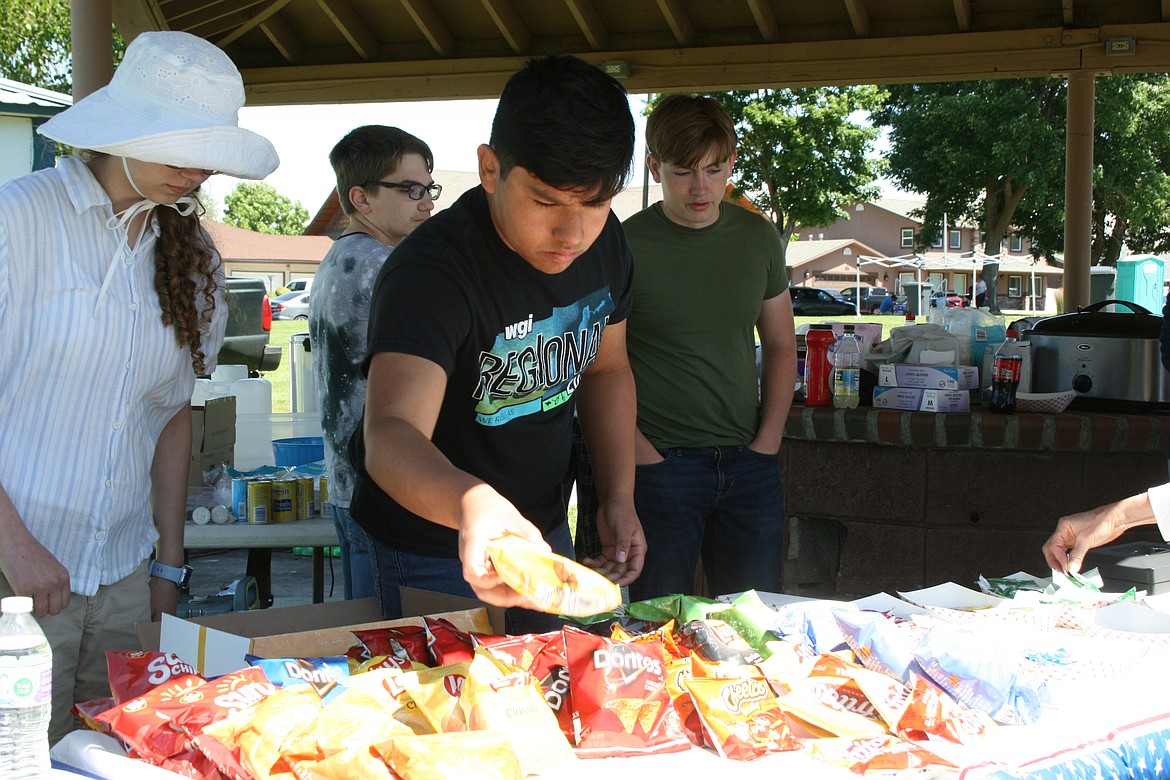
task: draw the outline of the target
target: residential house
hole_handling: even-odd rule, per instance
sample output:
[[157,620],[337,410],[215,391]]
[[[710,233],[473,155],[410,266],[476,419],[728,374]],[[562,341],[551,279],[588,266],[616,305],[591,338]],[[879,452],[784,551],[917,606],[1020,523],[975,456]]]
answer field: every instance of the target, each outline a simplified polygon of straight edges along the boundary
[[72,98],[68,95],[0,78],[0,151],[0,182],[15,178],[36,170],[54,166],[56,148],[54,142],[37,134],[36,129],[55,114],[59,113],[72,104]]
[[334,240],[326,236],[306,236],[268,235],[204,219],[202,224],[211,236],[222,258],[227,275],[252,277],[264,280],[270,293],[293,279],[312,277]]
[[1001,307],[1027,309],[1029,293],[1034,296],[1030,304],[1043,309],[1048,291],[1062,286],[1063,268],[1031,257],[1031,240],[1014,234],[1005,239],[998,253],[988,252],[976,227],[966,223],[948,224],[943,235],[924,251],[916,252],[915,244],[923,223],[912,214],[925,205],[925,199],[902,195],[861,202],[846,209],[847,217],[825,227],[798,229],[797,234],[804,240],[831,240],[854,239],[874,249],[877,256],[887,258],[907,257],[907,264],[888,272],[897,290],[907,281],[919,281],[930,284],[934,290],[949,290],[968,295],[986,254],[998,254],[999,270],[996,295]]

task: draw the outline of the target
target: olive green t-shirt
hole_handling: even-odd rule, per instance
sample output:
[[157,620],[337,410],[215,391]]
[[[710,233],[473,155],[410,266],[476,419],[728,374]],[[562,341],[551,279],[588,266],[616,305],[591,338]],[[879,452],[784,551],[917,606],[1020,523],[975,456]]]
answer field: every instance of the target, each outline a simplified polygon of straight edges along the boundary
[[627,323],[627,347],[636,383],[639,429],[658,448],[746,444],[754,438],[759,424],[759,395],[754,328],[764,300],[786,292],[788,285],[782,244],[774,226],[762,216],[724,200],[718,222],[702,229],[687,228],[670,221],[659,202],[623,222],[634,257],[633,303]]

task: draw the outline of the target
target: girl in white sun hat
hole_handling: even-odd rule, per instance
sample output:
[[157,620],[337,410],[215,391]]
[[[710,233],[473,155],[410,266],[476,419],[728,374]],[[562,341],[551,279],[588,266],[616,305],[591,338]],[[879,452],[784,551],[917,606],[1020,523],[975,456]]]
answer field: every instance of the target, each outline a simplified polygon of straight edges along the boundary
[[0,595],[29,595],[54,655],[52,743],[73,728],[72,704],[109,696],[105,650],[133,650],[139,645],[135,625],[175,611],[184,568],[183,529],[192,434],[189,404],[196,375],[212,372],[226,324],[223,271],[218,253],[199,222],[195,192],[209,176],[219,173],[259,180],[278,167],[277,155],[268,140],[238,127],[237,111],[244,103],[243,81],[229,58],[212,44],[182,32],[143,33],[130,44],[110,84],[46,122],[38,132],[77,151],[50,168],[0,185],[0,534]]

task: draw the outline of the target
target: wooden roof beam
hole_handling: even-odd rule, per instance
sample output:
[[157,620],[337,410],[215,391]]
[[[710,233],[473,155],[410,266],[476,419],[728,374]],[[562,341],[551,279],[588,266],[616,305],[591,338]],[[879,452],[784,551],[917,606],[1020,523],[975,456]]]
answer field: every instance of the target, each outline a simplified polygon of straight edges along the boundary
[[780,41],[780,26],[770,4],[765,0],[747,0],[749,8],[765,43],[774,43]]
[[291,64],[297,64],[304,61],[304,47],[299,38],[288,24],[279,14],[271,16],[259,25],[260,29],[285,60]]
[[374,61],[378,56],[379,50],[378,42],[369,30],[368,26],[360,17],[347,0],[317,0],[318,4],[342,35],[346,39],[357,54],[365,61]]
[[[225,48],[240,37],[261,24],[275,15],[292,0],[272,0],[256,13],[247,12],[247,18],[234,20],[229,24],[222,26],[220,30],[228,31],[223,36],[214,38],[213,42],[221,48]],[[212,40],[211,35],[206,34],[202,36]],[[187,27],[187,31],[193,31],[192,27]]]
[[691,47],[695,45],[696,34],[694,26],[681,4],[681,0],[657,0],[658,5],[677,42],[684,47]]
[[971,28],[972,16],[970,0],[953,0],[954,9],[958,28],[960,32],[970,32]]
[[1061,0],[1062,8],[1063,22],[1065,26],[1070,26],[1074,23],[1075,17],[1074,8],[1075,0]]
[[[596,51],[604,50],[608,43],[608,32],[605,27],[591,0],[564,0],[591,48]],[[1170,0],[1163,0],[1169,4]]]
[[455,42],[454,37],[429,0],[400,0],[404,8],[418,27],[438,55],[449,58],[455,55]]
[[847,11],[856,36],[860,38],[868,38],[870,33],[870,23],[868,13],[864,0],[844,0]]
[[531,42],[531,33],[516,11],[510,0],[481,0],[484,7],[514,53],[519,54],[525,54],[529,51]]

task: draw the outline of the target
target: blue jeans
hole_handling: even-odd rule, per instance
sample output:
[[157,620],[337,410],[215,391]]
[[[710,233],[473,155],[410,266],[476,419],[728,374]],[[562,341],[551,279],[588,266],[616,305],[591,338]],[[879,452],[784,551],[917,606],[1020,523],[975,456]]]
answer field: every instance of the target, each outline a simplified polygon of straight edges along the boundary
[[354,521],[348,509],[334,505],[332,507],[334,525],[338,536],[341,554],[344,599],[375,597],[377,593],[376,584],[376,575],[370,550],[371,541],[367,533]]
[[[372,555],[378,582],[378,589],[383,619],[403,618],[399,587],[404,586],[471,598],[478,598],[471,587],[463,578],[461,561],[457,558],[430,557],[403,552],[373,539]],[[519,608],[506,609],[506,632],[510,634],[541,633],[560,629],[565,624],[555,616]],[[573,542],[567,522],[563,522],[544,536],[554,552],[573,559]]]
[[711,596],[753,589],[775,593],[781,590],[782,551],[785,516],[778,456],[760,454],[743,445],[663,450],[665,461],[636,467],[635,504],[647,541],[647,554],[642,574],[629,588],[631,601],[672,594],[693,593],[698,560],[701,554]]

